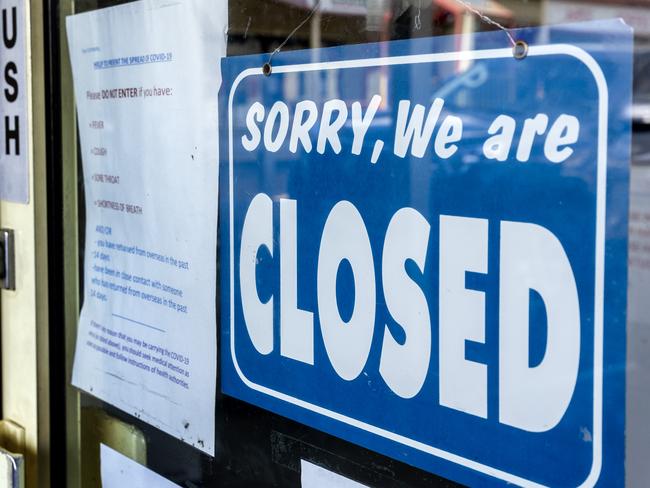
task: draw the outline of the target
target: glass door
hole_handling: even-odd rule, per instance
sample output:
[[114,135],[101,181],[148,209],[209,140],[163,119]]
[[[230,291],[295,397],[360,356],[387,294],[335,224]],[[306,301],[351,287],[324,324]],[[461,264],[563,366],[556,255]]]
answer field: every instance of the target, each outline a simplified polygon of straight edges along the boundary
[[[58,0],[48,15],[53,81],[51,116],[53,170],[59,175],[53,181],[59,213],[58,276],[48,279],[60,299],[61,339],[64,373],[56,381],[63,381],[61,418],[65,417],[66,486],[73,488],[100,487],[102,445],[109,447],[179,486],[194,487],[300,486],[302,459],[371,487],[457,486],[455,483],[221,393],[221,375],[217,367],[214,456],[208,455],[141,419],[71,386],[78,321],[84,295],[84,253],[87,246],[84,178],[66,27],[66,17],[130,2],[105,0]],[[633,128],[633,178],[646,178],[650,149],[646,142],[650,120],[645,99],[650,96],[646,58],[650,32],[643,22],[650,21],[649,7],[623,7],[614,2],[517,1],[477,2],[472,11],[462,1],[384,0],[317,2],[286,0],[228,0],[227,56],[283,51],[486,31],[504,27],[531,26],[620,15],[638,25],[635,40],[634,103],[631,109]],[[38,312],[47,306],[48,288],[35,278],[44,270],[43,251],[32,246],[44,228],[45,201],[42,197],[44,177],[32,181],[32,199],[28,205],[1,204],[0,225],[13,229],[23,251],[15,259],[23,277],[15,291],[2,291],[3,415],[25,428],[28,480],[46,472],[47,460],[36,469],[36,454],[40,442],[36,402],[14,403],[8,399],[37,398],[38,381],[43,377],[38,359],[44,352],[39,342],[47,339],[47,315]],[[628,420],[640,421],[650,388],[642,373],[648,371],[650,352],[647,346],[648,317],[646,279],[648,236],[645,210],[639,209],[630,223],[636,228],[633,255],[640,264],[630,272],[634,279],[630,291],[640,312],[628,331],[628,362],[635,365],[628,380],[635,388],[628,392]],[[639,486],[648,468],[642,460],[647,454],[647,429],[641,427],[629,437],[627,486]],[[644,205],[650,190],[646,183],[633,183],[637,195],[632,205]],[[34,145],[33,176],[40,175],[38,152],[45,150]],[[32,88],[42,82],[42,72],[33,68]],[[214,341],[220,345],[219,322],[217,318]],[[34,130],[44,129],[35,112]],[[32,28],[40,12],[33,6]],[[219,284],[214,300],[219,311]],[[10,370],[17,362],[28,366]]]
[[8,2],[1,3],[3,25],[0,57],[4,72],[0,108],[4,122],[0,180],[0,217],[3,283],[0,287],[1,373],[2,410],[0,417],[0,446],[2,453],[3,474],[12,485],[32,488],[49,486],[50,464],[50,385],[48,249],[47,244],[48,229],[46,169],[45,59],[43,27],[44,12],[41,2]]

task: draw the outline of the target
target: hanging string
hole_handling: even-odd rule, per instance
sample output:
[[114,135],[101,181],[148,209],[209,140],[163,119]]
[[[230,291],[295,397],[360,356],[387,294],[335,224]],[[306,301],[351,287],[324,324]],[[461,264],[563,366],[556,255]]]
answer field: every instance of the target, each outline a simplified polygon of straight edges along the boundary
[[509,30],[499,23],[493,20],[484,14],[474,7],[469,3],[463,0],[453,0],[462,5],[469,11],[479,17],[482,21],[486,23],[497,27],[505,32],[510,42],[515,49],[518,44],[514,39],[510,33]]
[[419,31],[421,28],[421,1],[423,0],[419,0],[418,5],[418,10],[416,15],[414,19],[414,29]]
[[252,18],[253,17],[249,16],[247,24],[245,30],[244,35],[244,39],[247,39],[248,32],[251,24]]
[[[528,45],[523,41],[516,41],[510,33],[508,29],[501,24],[493,20],[481,12],[468,2],[464,0],[453,0],[461,5],[467,10],[477,16],[484,22],[500,29],[506,34],[513,48],[513,54],[518,59],[522,59],[527,55]],[[312,8],[307,15],[289,34],[275,50],[270,53],[267,61],[263,66],[263,73],[267,76],[271,74],[272,68],[272,60],[275,55],[280,52],[286,44],[295,34],[300,29],[308,22],[320,6],[322,0],[317,0]],[[421,0],[418,1],[418,11],[414,19],[414,28],[419,31],[421,27]]]
[[322,0],[317,0],[316,2],[306,17],[297,25],[274,51],[270,53],[269,57],[267,61],[263,67],[263,73],[270,76],[272,64],[271,63],[274,56],[281,51],[281,50],[286,44],[295,34],[295,33],[307,23],[318,9],[320,5]]

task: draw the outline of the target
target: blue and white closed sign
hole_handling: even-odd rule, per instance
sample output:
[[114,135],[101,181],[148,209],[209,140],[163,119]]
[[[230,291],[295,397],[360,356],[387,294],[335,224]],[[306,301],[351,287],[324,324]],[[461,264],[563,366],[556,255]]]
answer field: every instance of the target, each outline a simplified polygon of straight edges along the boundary
[[222,389],[226,393],[444,477],[468,484],[539,486],[622,485],[624,475],[626,265],[632,33],[621,21],[612,21],[512,31],[529,46],[526,58],[516,60],[504,32],[405,41],[275,54],[271,76],[261,73],[268,55],[224,59],[221,105],[221,228]]

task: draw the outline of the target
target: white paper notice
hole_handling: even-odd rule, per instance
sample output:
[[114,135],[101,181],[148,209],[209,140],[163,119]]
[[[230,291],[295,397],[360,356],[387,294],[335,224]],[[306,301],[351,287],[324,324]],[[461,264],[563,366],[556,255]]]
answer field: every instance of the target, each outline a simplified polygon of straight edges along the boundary
[[196,0],[177,2],[150,0],[67,17],[67,29],[73,73],[86,199],[86,226],[83,305],[79,325],[72,382],[76,386],[213,455],[216,377],[216,247],[218,188],[218,151],[217,96],[221,81],[220,60],[226,49],[227,2]]
[[102,488],[180,488],[179,486],[118,452],[103,444],[100,444],[100,459]]
[[302,488],[367,488],[366,486],[323,468],[307,461],[301,459],[301,484]]

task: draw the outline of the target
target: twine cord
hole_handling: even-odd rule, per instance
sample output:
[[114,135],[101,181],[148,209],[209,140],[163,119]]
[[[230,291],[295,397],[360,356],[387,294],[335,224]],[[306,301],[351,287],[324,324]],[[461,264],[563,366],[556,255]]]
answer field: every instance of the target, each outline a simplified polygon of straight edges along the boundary
[[[464,7],[468,11],[474,14],[483,22],[501,29],[507,36],[514,49],[516,42],[508,29],[481,12],[471,4],[464,0],[453,0]],[[297,31],[305,25],[319,8],[322,0],[317,0],[312,8],[307,15],[289,34],[276,49],[270,53],[266,64],[270,67],[273,57],[278,54],[290,39],[294,36]],[[417,13],[414,18],[414,30],[420,30],[422,25],[421,20],[421,12],[422,0],[419,0]],[[250,26],[250,18],[249,23]]]
[[515,47],[516,43],[514,39],[507,28],[482,13],[472,5],[464,0],[453,0],[462,5],[470,12],[474,14],[479,17],[482,21],[486,23],[497,27],[505,32],[512,46]]
[[295,33],[307,23],[318,9],[320,5],[322,0],[317,0],[317,1],[312,8],[306,17],[295,27],[278,47],[274,51],[270,53],[267,63],[269,65],[271,65],[272,58],[278,53],[295,34]]
[[418,5],[418,10],[416,15],[414,19],[414,29],[416,30],[420,30],[421,28],[421,4],[422,0],[419,0]]

